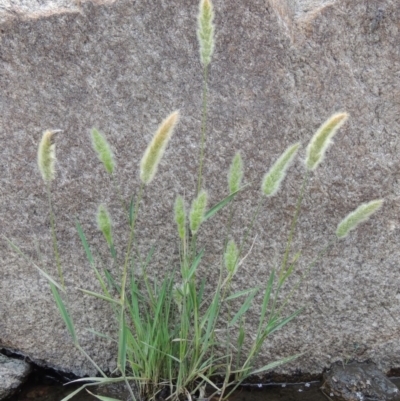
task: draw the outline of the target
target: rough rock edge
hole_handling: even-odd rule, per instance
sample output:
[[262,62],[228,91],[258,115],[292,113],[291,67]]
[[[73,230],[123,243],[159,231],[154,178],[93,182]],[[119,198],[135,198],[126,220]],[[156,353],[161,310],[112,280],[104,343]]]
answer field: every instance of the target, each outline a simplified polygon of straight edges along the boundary
[[295,0],[297,5],[293,5],[293,0],[269,0],[270,5],[276,14],[285,34],[288,36],[292,44],[295,42],[299,32],[301,33],[318,15],[326,9],[335,5],[338,0],[333,0],[326,2],[319,1],[319,5],[310,4],[310,8],[306,9],[300,4],[302,0]]
[[113,4],[118,0],[68,0],[63,4],[52,2],[51,0],[47,4],[36,7],[19,6],[9,1],[4,4],[0,4],[0,24],[7,22],[7,20],[12,20],[16,19],[21,20],[26,20],[44,18],[54,15],[61,14],[66,14],[81,13],[84,3],[91,3],[97,6],[107,4]]

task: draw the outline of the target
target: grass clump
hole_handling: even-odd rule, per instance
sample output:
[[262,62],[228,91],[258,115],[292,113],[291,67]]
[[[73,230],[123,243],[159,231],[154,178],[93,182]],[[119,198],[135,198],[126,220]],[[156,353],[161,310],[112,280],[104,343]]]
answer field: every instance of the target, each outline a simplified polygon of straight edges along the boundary
[[[243,254],[249,236],[266,201],[277,194],[300,148],[300,142],[289,146],[269,169],[261,181],[258,204],[240,242],[236,243],[230,236],[231,226],[234,219],[234,199],[245,187],[243,183],[244,164],[239,152],[235,155],[228,173],[227,196],[210,208],[207,207],[208,194],[203,185],[203,169],[207,123],[207,73],[214,49],[214,12],[211,0],[200,0],[198,20],[198,36],[203,74],[203,100],[199,164],[196,193],[188,213],[182,195],[176,197],[173,213],[179,244],[179,262],[165,268],[166,273],[162,279],[150,281],[147,271],[155,251],[153,247],[146,258],[142,258],[136,246],[136,223],[143,194],[154,178],[159,164],[179,119],[179,112],[175,111],[162,122],[148,146],[140,162],[139,176],[141,182],[128,206],[117,187],[117,191],[127,218],[126,225],[129,235],[122,262],[117,258],[112,231],[112,219],[106,205],[100,204],[97,211],[97,224],[109,249],[111,265],[121,263],[122,273],[120,279],[113,277],[93,255],[90,245],[79,222],[76,227],[89,263],[101,289],[100,293],[80,289],[84,293],[109,303],[112,307],[118,326],[118,348],[116,377],[109,378],[80,346],[73,321],[60,293],[64,291],[64,282],[58,250],[54,217],[51,206],[50,183],[54,178],[55,154],[53,140],[54,131],[46,131],[39,146],[38,165],[48,191],[54,251],[61,285],[43,269],[35,265],[49,281],[53,296],[73,342],[96,368],[101,377],[85,378],[86,383],[62,401],[68,400],[83,388],[95,384],[125,382],[133,400],[135,396],[130,384],[133,379],[138,385],[140,398],[153,401],[158,397],[173,401],[185,399],[204,398],[205,386],[209,386],[219,398],[224,399],[250,375],[263,373],[299,357],[294,354],[257,368],[255,361],[268,337],[285,326],[301,313],[302,307],[286,316],[283,311],[286,304],[316,261],[323,256],[328,248],[324,248],[280,304],[278,300],[283,286],[294,270],[301,254],[297,253],[290,259],[292,242],[309,176],[322,161],[333,136],[348,117],[347,113],[337,113],[322,124],[307,146],[304,178],[299,193],[281,266],[272,266],[267,280],[258,287],[232,292],[232,284],[247,256]],[[229,204],[230,211],[225,237],[219,277],[211,291],[205,291],[205,279],[199,278],[199,268],[203,263],[206,249],[198,247],[197,237],[202,225]],[[337,239],[343,238],[380,208],[383,200],[376,200],[362,205],[341,221],[336,230]],[[93,148],[106,171],[114,181],[115,161],[109,143],[103,134],[93,128],[91,135]],[[248,338],[245,318],[257,294],[262,300],[258,324],[253,339]],[[226,332],[225,341],[217,336],[217,328]],[[20,254],[25,257],[17,247],[9,241],[12,247]],[[100,400],[111,401],[106,397],[95,396]]]

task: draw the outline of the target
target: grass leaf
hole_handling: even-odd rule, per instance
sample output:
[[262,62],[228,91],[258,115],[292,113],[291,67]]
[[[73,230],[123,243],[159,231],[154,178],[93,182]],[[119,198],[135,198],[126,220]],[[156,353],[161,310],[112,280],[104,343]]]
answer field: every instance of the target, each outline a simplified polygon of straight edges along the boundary
[[86,389],[87,392],[96,398],[102,401],[121,401],[121,400],[114,398],[104,396],[100,396],[93,393]]
[[88,295],[101,299],[111,303],[116,303],[114,304],[120,305],[120,303],[119,301],[101,294],[87,290],[79,288],[77,289]]
[[195,273],[198,266],[204,254],[204,248],[203,248],[192,263],[191,267],[186,278],[188,280],[190,280],[194,273]]
[[288,357],[275,361],[264,366],[251,372],[250,375],[254,375],[266,372],[276,368],[282,365],[290,362],[294,360],[303,355],[304,354],[296,354],[296,355]]
[[94,259],[91,252],[90,248],[88,244],[84,233],[80,224],[78,220],[76,220],[76,227],[78,234],[80,238],[86,254],[88,260],[91,265],[94,266]]
[[253,289],[253,290],[244,302],[241,307],[229,323],[228,326],[228,327],[232,327],[244,313],[246,313],[249,308],[250,308],[252,301],[254,298],[258,290],[257,288],[255,289]]
[[213,216],[230,202],[232,201],[235,196],[245,188],[248,184],[245,186],[233,193],[228,196],[215,205],[205,213],[203,220],[203,222],[209,219]]
[[75,344],[78,344],[78,342],[75,331],[73,322],[67,311],[65,306],[57,289],[51,282],[50,286],[56,303],[61,315],[66,325],[72,339]]
[[233,294],[229,296],[225,299],[227,301],[238,298],[239,297],[246,295],[256,290],[257,291],[261,288],[259,287],[255,287],[257,288],[252,288],[240,291]]

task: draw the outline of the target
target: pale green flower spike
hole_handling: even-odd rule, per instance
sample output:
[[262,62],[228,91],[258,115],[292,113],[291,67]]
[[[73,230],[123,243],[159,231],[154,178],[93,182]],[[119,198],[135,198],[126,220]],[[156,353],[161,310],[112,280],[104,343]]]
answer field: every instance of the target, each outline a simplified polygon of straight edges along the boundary
[[306,157],[306,161],[305,161],[307,169],[310,171],[314,170],[322,161],[325,153],[328,147],[331,143],[332,138],[340,127],[345,123],[349,116],[347,113],[337,113],[330,117],[317,131],[311,140],[307,148]]
[[228,273],[230,277],[234,276],[237,270],[238,264],[238,260],[239,252],[237,247],[234,241],[229,239],[224,256],[225,265]]
[[94,128],[93,128],[91,133],[92,143],[93,148],[96,152],[100,160],[103,164],[106,170],[110,175],[113,173],[115,165],[114,161],[114,157],[111,148],[104,135],[102,134]]
[[275,195],[279,188],[281,183],[285,177],[287,170],[295,157],[300,146],[300,143],[296,143],[288,148],[286,150],[278,159],[270,169],[264,176],[261,188],[263,194],[267,196],[271,196]]
[[185,239],[186,233],[186,216],[184,202],[183,197],[179,196],[176,198],[174,212],[175,210],[175,221],[177,225],[178,229],[179,237],[183,240]]
[[105,206],[101,204],[98,208],[97,217],[97,223],[100,230],[103,234],[109,246],[111,247],[113,243],[112,236],[112,228],[111,219],[109,214]]
[[192,203],[189,219],[191,232],[194,234],[197,232],[203,220],[207,203],[207,195],[206,191],[202,190],[197,197]]
[[55,163],[56,159],[55,152],[55,145],[53,142],[53,135],[58,132],[61,132],[61,130],[48,130],[43,133],[41,141],[38,148],[38,167],[44,181],[47,182],[52,181],[55,177]]
[[243,175],[243,162],[241,156],[239,152],[237,152],[234,157],[232,161],[228,175],[228,183],[230,194],[231,194],[239,190],[240,188],[241,183]]
[[346,216],[339,224],[336,231],[336,235],[339,239],[347,236],[349,232],[357,227],[361,223],[367,220],[374,213],[381,208],[383,202],[383,198],[378,200],[374,200],[367,203],[361,204],[357,209]]
[[211,61],[211,59],[214,49],[214,27],[213,23],[214,15],[213,6],[210,0],[201,0],[199,7],[198,22],[198,26],[197,35],[200,47],[200,56],[201,62],[205,68],[207,67]]
[[148,146],[142,158],[140,165],[140,178],[144,184],[148,184],[151,182],[155,175],[159,163],[165,151],[167,145],[173,133],[173,130],[179,118],[179,111],[176,111],[171,114],[161,123],[152,140]]

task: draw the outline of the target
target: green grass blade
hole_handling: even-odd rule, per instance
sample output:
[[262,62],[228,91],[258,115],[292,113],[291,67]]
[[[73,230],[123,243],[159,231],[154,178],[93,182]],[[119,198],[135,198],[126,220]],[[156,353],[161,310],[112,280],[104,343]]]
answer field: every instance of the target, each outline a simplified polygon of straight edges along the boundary
[[303,355],[304,354],[296,354],[296,355],[284,358],[280,360],[276,361],[275,361],[264,366],[251,372],[250,375],[253,375],[263,373],[270,370],[274,369],[277,367],[290,362],[294,360]]
[[231,194],[215,205],[205,213],[203,220],[203,222],[209,219],[213,216],[220,210],[224,207],[231,201],[232,201],[235,196],[240,192],[241,192],[244,187]]
[[195,273],[198,266],[204,254],[204,247],[196,257],[193,262],[186,278],[188,280],[190,280],[194,273]]
[[66,325],[72,339],[75,344],[78,344],[78,342],[75,331],[73,322],[67,311],[65,306],[56,287],[52,284],[50,284],[53,295],[54,298],[61,315]]
[[273,286],[274,282],[275,274],[275,270],[273,269],[270,274],[267,284],[263,300],[261,312],[259,322],[259,327],[258,331],[261,331],[260,330],[263,325],[266,313],[268,307]]
[[94,259],[89,246],[87,242],[86,237],[80,224],[78,220],[76,220],[76,228],[81,241],[82,245],[84,249],[88,260],[94,271],[102,289],[106,296],[110,297],[106,285],[97,268],[96,267]]
[[121,308],[119,322],[119,331],[118,354],[118,358],[117,365],[122,375],[125,375],[126,361],[127,338],[127,328],[125,323],[124,312],[124,307],[122,306]]
[[101,294],[87,290],[79,288],[77,289],[88,295],[101,299],[111,303],[116,303],[114,304],[120,305],[120,303],[119,301]]
[[97,336],[105,339],[112,342],[117,342],[114,339],[109,336],[106,335],[100,332],[96,331],[92,329],[87,329],[85,330]]
[[205,337],[204,336],[205,342],[204,346],[205,350],[208,346],[210,337],[215,326],[218,315],[220,299],[219,293],[217,291],[207,314],[208,322]]
[[235,293],[231,295],[225,299],[227,301],[232,300],[237,298],[248,294],[255,290],[257,291],[261,288],[259,287],[255,287],[257,288],[252,288],[240,291]]
[[83,246],[88,260],[91,265],[94,266],[94,259],[89,246],[87,242],[86,237],[80,224],[78,220],[76,220],[76,228],[81,241]]
[[145,271],[150,262],[155,251],[156,247],[153,245],[150,249],[150,250],[147,256],[144,264],[142,268],[143,268]]
[[249,308],[250,308],[252,301],[254,298],[258,290],[256,289],[254,289],[249,295],[244,302],[241,307],[229,323],[228,326],[229,327],[233,326],[244,313],[246,313]]
[[80,383],[85,382],[91,382],[84,385],[88,386],[94,386],[98,384],[104,385],[105,384],[111,384],[116,383],[127,380],[140,380],[140,377],[128,376],[124,377],[111,377],[113,378],[105,377],[89,377],[77,379],[70,382],[68,384]]
[[104,268],[104,273],[108,282],[109,287],[110,287],[113,289],[117,290],[117,291],[120,295],[121,290],[120,286],[116,283],[110,272],[109,273],[108,269]]
[[222,390],[216,386],[212,381],[203,374],[202,373],[198,373],[198,375],[203,381],[207,382],[207,383],[218,391]]
[[304,307],[302,307],[286,318],[281,320],[276,324],[274,324],[269,330],[267,325],[267,329],[268,335],[269,335],[278,330],[287,324],[301,313],[304,309]]
[[201,281],[198,292],[197,304],[200,305],[202,304],[203,296],[205,287],[206,279],[207,278],[203,278]]
[[52,285],[59,289],[61,291],[65,293],[65,290],[48,274],[42,269],[38,266],[26,255],[21,251],[19,247],[18,247],[10,240],[5,236],[3,234],[3,237],[14,250],[15,252],[24,258],[27,262],[32,264],[39,272],[42,275],[49,281],[50,285]]
[[102,401],[121,401],[121,400],[114,398],[103,396],[99,396],[93,393],[86,389],[87,392],[96,398]]
[[110,248],[110,252],[113,259],[116,260],[117,256],[116,251],[114,245],[115,244],[111,244]]
[[[140,341],[148,347],[166,356],[167,356],[173,360],[174,360],[180,364],[183,362],[177,358],[176,357],[161,350],[143,341]],[[172,341],[179,341],[179,339],[175,339]]]
[[88,386],[88,384],[85,384],[69,394],[69,395],[65,397],[60,401],[67,401],[74,397],[77,394]]

